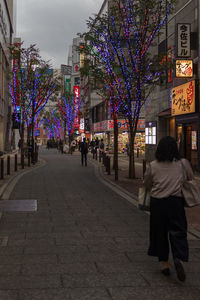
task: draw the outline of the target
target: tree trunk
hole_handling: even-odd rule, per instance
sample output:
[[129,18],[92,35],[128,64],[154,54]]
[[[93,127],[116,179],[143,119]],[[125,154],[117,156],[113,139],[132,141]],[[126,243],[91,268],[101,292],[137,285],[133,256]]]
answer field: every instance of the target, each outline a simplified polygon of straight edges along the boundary
[[24,150],[24,120],[22,120],[21,127],[20,137],[21,139],[21,146],[20,144],[21,150],[21,166],[23,164]]
[[134,179],[135,177],[135,164],[134,157],[135,159],[134,154],[134,145],[135,135],[135,131],[133,127],[132,122],[129,122],[130,126],[129,139],[129,177],[130,179]]
[[116,114],[114,112],[113,116],[114,124],[114,161],[113,159],[114,164],[115,176],[115,181],[119,180],[118,179],[118,122]]
[[64,144],[66,144],[66,130],[67,124],[66,120],[64,120]]
[[[32,146],[31,144],[32,148],[32,163],[35,164],[35,148],[34,133],[34,126],[35,128],[34,119],[35,115],[34,113],[34,109],[33,107],[32,114],[32,122],[31,126],[32,132],[32,144],[31,142]],[[33,102],[34,104],[34,101]]]

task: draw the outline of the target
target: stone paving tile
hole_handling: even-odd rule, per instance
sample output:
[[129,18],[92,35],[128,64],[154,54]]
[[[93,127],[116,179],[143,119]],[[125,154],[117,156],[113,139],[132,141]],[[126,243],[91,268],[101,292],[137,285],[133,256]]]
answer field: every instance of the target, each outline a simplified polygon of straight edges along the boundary
[[27,226],[27,222],[17,222],[19,221],[13,222],[8,221],[0,223],[0,232],[4,230],[10,229],[11,228],[12,230],[13,226],[15,228],[23,228],[23,229]]
[[153,272],[157,270],[158,268],[158,264],[154,262],[152,262],[147,264],[140,262],[128,263],[114,262],[110,263],[108,262],[100,263],[102,262],[97,262],[97,267],[99,271],[99,272],[104,273],[127,273],[149,272]]
[[200,263],[199,261],[193,262],[195,261],[189,261],[188,263],[184,263],[184,268],[186,272],[199,273],[200,273]]
[[50,238],[67,239],[82,239],[83,237],[81,233],[77,231],[78,232],[74,232],[64,233],[66,232],[58,233],[60,232],[56,233],[26,233],[26,238],[29,239],[37,240],[38,239],[46,239]]
[[46,276],[41,275],[33,276],[35,275],[27,276],[29,275],[24,276],[20,275],[10,276],[3,275],[5,276],[0,276],[0,289],[21,289],[40,288],[38,289],[47,288],[57,288],[61,287],[61,283],[60,276],[56,275],[44,275]]
[[136,262],[141,262],[150,263],[148,262],[152,261],[158,262],[158,259],[153,257],[148,256],[147,254],[147,250],[145,251],[144,250],[140,251],[128,252],[126,253],[128,257],[131,260],[129,261]]
[[92,252],[96,252],[106,250],[116,250],[120,252],[129,252],[143,249],[147,248],[147,246],[143,246],[140,244],[133,244],[135,243],[129,244],[117,244],[109,243],[105,244],[101,243],[102,244],[88,244],[89,250]]
[[[0,256],[5,255],[16,255],[23,254],[23,247],[7,246],[5,247],[0,247]],[[1,261],[1,256],[0,259]]]
[[59,254],[58,257],[58,262],[64,264],[72,262],[79,262],[83,263],[85,262],[89,262],[93,261],[91,254],[87,251],[88,252],[78,251],[80,252],[76,251],[78,252],[74,252],[66,254]]
[[78,252],[76,251],[83,252],[87,252],[88,250],[87,246],[81,245],[80,244],[74,245],[76,244],[72,245],[68,244],[69,245],[62,246],[54,245],[56,246],[48,245],[39,245],[38,243],[38,245],[30,247],[25,247],[24,249],[24,253],[27,254],[60,254]]
[[66,237],[57,237],[55,238],[56,244],[57,245],[83,245],[87,244],[87,242],[83,237],[79,236],[71,236]]
[[40,247],[44,246],[44,247],[46,246],[55,245],[55,241],[54,238],[47,238],[49,239],[45,238],[47,239],[39,239],[35,241],[36,240],[28,239],[20,239],[10,240],[9,238],[8,243],[8,245],[11,246],[31,246]]
[[131,236],[134,237],[132,236],[138,237],[138,234],[135,232],[131,232],[131,233],[127,231],[118,231],[120,232],[116,231],[117,232],[111,231],[113,232],[107,231],[103,231],[95,232],[95,234],[84,230],[81,230],[82,235],[86,238],[101,237],[101,236],[103,237],[104,236],[116,238],[114,237],[127,237]]
[[62,275],[64,287],[69,288],[75,288],[100,287],[121,287],[128,286],[132,287],[133,286],[137,287],[139,286],[143,287],[148,286],[147,282],[144,279],[140,274],[126,273],[120,273],[122,274],[114,273],[111,273],[107,274],[85,274],[85,276],[81,276],[80,274],[72,274]]
[[40,290],[28,290],[20,291],[19,298],[19,300],[111,300],[111,298],[106,290],[102,288],[92,288],[90,289],[60,289]]
[[26,227],[25,229],[24,227],[25,232],[52,232],[53,228],[53,227],[52,223],[51,225],[41,225],[31,224],[29,223]]
[[46,255],[12,255],[8,256],[4,255],[5,256],[0,256],[1,262],[1,264],[6,264],[4,265],[10,264],[14,264],[12,265],[19,264],[24,264],[28,263],[32,264],[41,263],[57,263],[57,256],[55,255],[50,255],[44,254]]
[[[141,274],[143,277],[152,287],[163,286],[175,285],[180,284],[180,283],[177,278],[176,273],[174,269],[171,269],[171,276],[167,277],[162,275],[160,271],[151,273],[141,273]],[[193,287],[199,287],[200,285],[200,269],[198,273],[188,273],[185,267],[186,275],[186,281],[184,282],[184,286]]]
[[[20,239],[24,239],[26,235],[24,231],[23,233],[10,233],[8,236],[10,240]],[[1,237],[1,232],[0,235]]]
[[21,268],[21,266],[19,265],[8,264],[10,265],[1,264],[3,263],[1,259],[1,256],[0,258],[0,274],[1,274],[0,276],[5,275],[7,275],[20,274]]
[[[97,270],[95,264],[91,262],[82,263],[80,262],[67,262],[69,263],[61,264],[37,264],[31,265],[33,264],[28,264],[22,265],[22,274],[25,275],[32,275],[57,274],[75,274],[73,273],[82,274],[93,273],[97,273]],[[85,276],[82,275],[84,278]]]
[[200,252],[200,240],[191,240],[193,241],[189,241],[189,247],[190,249],[194,248],[198,248],[199,250],[199,254]]
[[13,290],[13,291],[0,290],[0,299],[5,300],[16,300],[20,299],[18,297],[18,291],[16,290],[17,291]]
[[166,288],[160,287],[155,288],[157,289],[147,288],[125,288],[110,288],[109,291],[111,295],[113,300],[161,300],[159,299],[166,300],[199,300],[199,297],[200,289],[187,288],[183,286],[180,287],[164,287]]

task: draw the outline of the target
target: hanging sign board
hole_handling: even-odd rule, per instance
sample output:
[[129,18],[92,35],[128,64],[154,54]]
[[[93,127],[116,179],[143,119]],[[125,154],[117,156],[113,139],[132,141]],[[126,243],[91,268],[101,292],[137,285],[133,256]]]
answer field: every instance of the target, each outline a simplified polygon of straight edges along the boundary
[[191,60],[176,60],[176,77],[180,78],[184,78],[193,77],[193,61]]
[[191,24],[187,23],[185,23],[179,24],[181,23],[177,24],[177,57],[184,58],[189,58],[191,55],[190,39],[191,29]]
[[171,93],[171,115],[174,116],[184,114],[191,113],[195,112],[195,81],[190,81],[192,82],[189,82],[174,88],[172,88]]

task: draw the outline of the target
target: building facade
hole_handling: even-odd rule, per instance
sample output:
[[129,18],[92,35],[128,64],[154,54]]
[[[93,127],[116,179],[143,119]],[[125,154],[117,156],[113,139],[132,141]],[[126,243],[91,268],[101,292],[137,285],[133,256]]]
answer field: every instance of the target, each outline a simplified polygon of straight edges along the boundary
[[181,155],[190,161],[194,170],[200,171],[200,132],[199,87],[200,63],[199,53],[200,49],[199,47],[200,35],[199,29],[200,23],[200,4],[198,0],[182,0],[176,5],[176,9],[173,15],[169,16],[167,24],[163,30],[163,34],[158,39],[158,43],[157,52],[168,51],[167,57],[171,60],[173,66],[165,78],[161,78],[160,83],[148,100],[145,107],[146,117],[146,160],[153,160],[156,147],[159,140],[166,135],[171,135],[176,139]]
[[9,51],[8,47],[12,44],[13,30],[13,1],[9,0],[0,0],[0,151],[4,152],[5,151],[9,151],[11,147],[12,130],[11,125],[11,105],[9,95],[8,80],[9,76],[8,76],[10,68]]

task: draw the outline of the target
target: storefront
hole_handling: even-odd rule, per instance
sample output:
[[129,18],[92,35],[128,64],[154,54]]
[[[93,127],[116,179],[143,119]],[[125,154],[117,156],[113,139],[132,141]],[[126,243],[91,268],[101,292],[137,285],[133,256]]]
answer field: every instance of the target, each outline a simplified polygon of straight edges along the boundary
[[200,114],[197,113],[198,109],[198,92],[196,89],[195,81],[194,80],[179,86],[172,89],[172,115],[175,119],[175,135],[178,145],[181,156],[186,158],[190,161],[192,166],[194,170],[199,170],[199,160],[200,162],[199,151],[200,123]]
[[[103,139],[107,149],[111,152],[113,151],[114,145],[114,121],[112,120],[104,120],[106,121],[99,122],[94,124],[94,135],[93,139],[98,138],[99,140]],[[120,153],[126,153],[129,141],[129,128],[128,121],[126,120],[118,120],[118,148]],[[144,154],[145,150],[145,121],[143,120],[139,120],[138,125],[134,146],[135,152],[139,149],[139,153]]]

